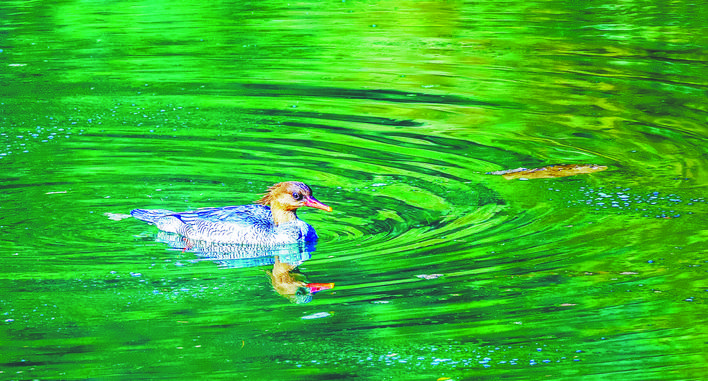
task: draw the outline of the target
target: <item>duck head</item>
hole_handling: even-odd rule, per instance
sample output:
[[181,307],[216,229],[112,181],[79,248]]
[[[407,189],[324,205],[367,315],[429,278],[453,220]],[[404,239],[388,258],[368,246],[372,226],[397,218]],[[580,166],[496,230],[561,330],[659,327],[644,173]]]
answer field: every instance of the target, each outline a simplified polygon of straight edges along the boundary
[[262,198],[255,203],[270,206],[276,224],[284,222],[292,221],[296,219],[295,212],[298,208],[307,206],[331,212],[332,208],[320,202],[312,196],[312,190],[305,184],[301,182],[288,181],[275,184],[267,189],[269,190]]

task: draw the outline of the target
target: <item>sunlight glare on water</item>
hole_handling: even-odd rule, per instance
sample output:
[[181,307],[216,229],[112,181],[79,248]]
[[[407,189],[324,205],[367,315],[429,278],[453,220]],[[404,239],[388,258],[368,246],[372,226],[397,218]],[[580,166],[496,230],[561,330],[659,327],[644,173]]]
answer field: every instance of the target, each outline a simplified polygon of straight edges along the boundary
[[[601,3],[506,2],[502,3],[348,1],[334,2],[221,2],[202,4],[60,2],[50,5],[28,2],[0,2],[0,254],[0,379],[152,379],[195,378],[311,380],[354,379],[551,379],[698,380],[705,376],[706,228],[708,169],[705,92],[706,74],[704,5],[682,1],[658,4],[633,1]],[[303,180],[333,212],[302,208],[297,215],[318,230],[318,244],[266,248],[204,244],[168,234],[128,216],[135,208],[185,210],[254,203],[274,182]],[[600,172],[560,178],[513,180],[487,173],[517,168],[536,168],[556,164],[595,164],[609,167]],[[300,281],[326,286],[317,294],[303,293]]]

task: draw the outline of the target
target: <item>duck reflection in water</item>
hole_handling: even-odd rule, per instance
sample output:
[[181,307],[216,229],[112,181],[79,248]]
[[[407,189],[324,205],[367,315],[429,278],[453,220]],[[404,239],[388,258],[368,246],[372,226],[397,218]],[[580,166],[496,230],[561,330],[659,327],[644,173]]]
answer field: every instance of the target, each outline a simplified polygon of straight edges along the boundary
[[294,244],[269,246],[230,244],[189,240],[180,235],[160,231],[155,241],[165,243],[178,250],[195,254],[197,258],[189,262],[210,261],[221,267],[230,269],[273,265],[272,271],[266,271],[274,290],[280,295],[293,302],[299,304],[309,303],[315,293],[334,288],[334,283],[308,283],[304,274],[296,270],[299,265],[311,258],[311,254],[315,251],[315,244],[311,242],[303,242]]
[[297,304],[308,303],[312,300],[312,295],[320,291],[334,288],[334,283],[307,283],[305,275],[299,272],[293,271],[297,268],[297,264],[281,262],[279,257],[275,255],[273,270],[268,272],[273,287],[276,292],[282,296]]

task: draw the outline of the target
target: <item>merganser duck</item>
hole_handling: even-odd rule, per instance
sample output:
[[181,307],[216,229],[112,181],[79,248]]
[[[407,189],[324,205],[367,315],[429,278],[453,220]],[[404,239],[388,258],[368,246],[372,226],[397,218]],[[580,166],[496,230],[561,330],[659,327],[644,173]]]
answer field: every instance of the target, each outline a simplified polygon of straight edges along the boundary
[[316,200],[312,195],[312,191],[305,183],[289,181],[275,184],[268,188],[268,192],[254,204],[216,208],[203,208],[193,211],[177,212],[161,209],[137,209],[130,211],[133,217],[156,225],[160,230],[179,234],[191,240],[228,243],[262,245],[277,245],[316,241],[318,237],[313,227],[296,217],[296,209],[306,206],[331,212],[332,208]]

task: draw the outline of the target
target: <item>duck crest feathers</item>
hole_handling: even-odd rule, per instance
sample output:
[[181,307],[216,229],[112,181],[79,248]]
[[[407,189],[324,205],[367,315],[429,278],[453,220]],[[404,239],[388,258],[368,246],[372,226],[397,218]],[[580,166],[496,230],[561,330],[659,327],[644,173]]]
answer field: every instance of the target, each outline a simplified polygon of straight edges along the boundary
[[311,195],[312,191],[306,184],[300,182],[292,181],[286,181],[284,182],[276,183],[268,188],[266,193],[258,200],[254,202],[257,204],[270,206],[272,202],[276,199],[276,195],[281,188],[283,192],[288,192],[289,188],[304,190],[308,195]]
[[283,183],[278,183],[271,186],[267,189],[267,192],[258,200],[254,202],[257,204],[269,206],[271,202],[273,199],[273,195],[274,191]]

